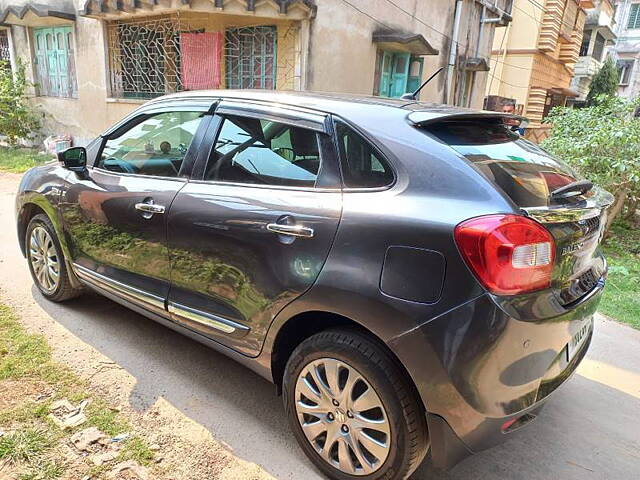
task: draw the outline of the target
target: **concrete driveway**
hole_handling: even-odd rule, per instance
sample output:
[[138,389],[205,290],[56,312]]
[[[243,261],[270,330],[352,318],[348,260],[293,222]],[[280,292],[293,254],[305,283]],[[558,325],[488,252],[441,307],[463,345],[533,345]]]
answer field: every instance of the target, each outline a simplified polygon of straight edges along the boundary
[[[289,433],[281,404],[272,385],[229,359],[97,295],[87,295],[75,301],[60,305],[46,302],[33,286],[24,260],[17,245],[13,214],[13,194],[17,187],[17,177],[3,175],[0,182],[0,289],[5,297],[25,315],[35,312],[43,317],[42,322],[58,323],[68,333],[105,355],[125,369],[136,381],[128,397],[129,405],[142,412],[161,398],[183,414],[210,431],[216,439],[229,445],[237,456],[262,466],[276,478],[309,480],[323,478],[304,457]],[[470,458],[448,473],[433,472],[427,462],[413,476],[413,480],[472,479],[640,479],[640,332],[598,317],[595,336],[590,352],[572,380],[555,394],[540,417],[520,434],[503,445]]]

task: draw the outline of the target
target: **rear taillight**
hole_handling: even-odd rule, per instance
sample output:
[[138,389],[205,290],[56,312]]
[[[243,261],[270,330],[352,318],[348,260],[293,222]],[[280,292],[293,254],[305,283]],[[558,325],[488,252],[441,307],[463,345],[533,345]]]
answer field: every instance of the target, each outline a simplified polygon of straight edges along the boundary
[[511,295],[529,292],[550,287],[555,251],[553,236],[540,224],[526,217],[517,215],[490,215],[474,218],[460,223],[455,229],[455,241],[464,259],[483,285],[493,293],[501,295]]

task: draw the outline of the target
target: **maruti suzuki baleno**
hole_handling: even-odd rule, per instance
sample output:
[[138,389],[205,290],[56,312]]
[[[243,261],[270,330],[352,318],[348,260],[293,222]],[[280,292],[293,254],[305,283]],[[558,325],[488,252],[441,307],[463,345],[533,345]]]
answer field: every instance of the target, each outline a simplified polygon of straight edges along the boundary
[[291,429],[306,456],[331,479],[403,479],[412,474],[430,450],[434,466],[447,469],[469,455],[504,441],[537,417],[547,398],[571,376],[587,351],[593,333],[593,316],[603,291],[607,267],[599,246],[611,196],[512,130],[516,117],[402,100],[318,94],[232,90],[189,92],[158,98],[142,106],[85,147],[73,147],[59,154],[59,162],[28,170],[20,185],[16,205],[18,238],[35,282],[43,296],[54,302],[69,300],[88,288],[226,354],[278,385]]

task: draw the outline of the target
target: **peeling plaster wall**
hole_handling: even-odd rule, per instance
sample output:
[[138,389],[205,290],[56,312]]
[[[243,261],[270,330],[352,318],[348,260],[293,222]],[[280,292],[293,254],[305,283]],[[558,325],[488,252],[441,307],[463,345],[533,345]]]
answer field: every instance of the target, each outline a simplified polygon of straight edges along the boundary
[[[406,0],[396,2],[403,10],[394,7],[385,0],[349,0],[360,12],[341,0],[317,0],[318,7],[316,17],[312,20],[309,56],[311,68],[308,74],[307,88],[311,90],[355,93],[371,95],[373,91],[377,47],[372,41],[373,32],[385,26],[423,35],[432,46],[440,51],[439,55],[425,56],[423,75],[425,79],[440,66],[446,66],[449,52],[449,42],[440,32],[450,36],[452,30],[455,2],[448,0]],[[444,72],[422,91],[421,99],[438,102],[443,102],[445,78]],[[429,27],[420,22],[428,23]]]

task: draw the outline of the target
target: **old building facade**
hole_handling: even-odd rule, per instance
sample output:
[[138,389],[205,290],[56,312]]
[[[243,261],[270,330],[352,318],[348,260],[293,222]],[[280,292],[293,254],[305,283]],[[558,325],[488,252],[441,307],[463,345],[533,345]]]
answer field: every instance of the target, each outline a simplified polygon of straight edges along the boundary
[[71,134],[77,143],[83,143],[148,99],[174,91],[217,88],[255,88],[343,92],[397,97],[418,87],[439,66],[445,69],[421,94],[422,99],[481,108],[488,77],[488,63],[495,27],[509,23],[511,0],[483,1],[469,0],[425,2],[418,0],[149,0],[51,0],[45,4],[26,0],[0,0],[0,57],[5,52],[10,62],[23,61],[34,84],[33,101],[45,114],[45,133]]
[[616,27],[617,41],[613,50],[617,61],[617,65],[620,73],[619,81],[618,94],[623,97],[630,99],[636,99],[640,94],[640,1],[636,0],[623,0],[616,3]]
[[570,88],[574,71],[574,67],[579,57],[586,15],[585,8],[594,6],[591,2],[575,0],[547,0],[541,3],[525,0],[515,0],[513,7],[513,20],[508,26],[499,28],[495,35],[491,63],[493,76],[488,83],[487,94],[492,97],[515,101],[520,112],[529,119],[527,135],[535,140],[539,140],[546,135],[548,127],[542,121],[554,106],[566,104],[567,99],[577,97],[578,93]]
[[578,103],[584,102],[588,93],[592,78],[599,71],[611,48],[615,44],[617,36],[616,34],[615,7],[611,0],[595,0],[592,5],[584,4],[586,17],[579,57],[574,69],[574,76],[571,87],[578,95],[571,101]]

